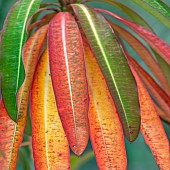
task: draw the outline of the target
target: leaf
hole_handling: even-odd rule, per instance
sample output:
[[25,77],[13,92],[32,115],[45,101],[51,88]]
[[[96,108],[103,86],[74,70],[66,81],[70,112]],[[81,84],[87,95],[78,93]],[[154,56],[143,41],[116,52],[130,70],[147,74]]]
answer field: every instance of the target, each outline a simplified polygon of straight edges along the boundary
[[0,161],[1,169],[8,169],[9,162],[10,158],[10,153],[12,146],[13,135],[16,123],[11,120],[7,113],[2,100],[0,100],[0,154]]
[[29,92],[33,77],[34,72],[38,59],[39,55],[39,51],[44,40],[46,35],[47,30],[48,26],[44,26],[39,30],[32,35],[29,40],[25,43],[23,51],[23,60],[25,71],[25,79],[22,85],[19,90],[17,98],[18,114],[17,123],[14,123],[14,129],[10,134],[10,145],[8,154],[8,161],[5,166],[11,169],[16,169],[16,163],[18,151],[18,149],[22,141],[22,140],[24,129],[26,122],[27,109],[28,105]]
[[153,33],[151,32],[150,32],[143,27],[134,23],[123,18],[106,10],[98,9],[97,8],[94,10],[101,12],[102,12],[111,16],[115,18],[124,24],[131,29],[147,42],[162,58],[170,65],[170,46],[167,44]]
[[15,121],[17,120],[16,96],[16,94],[24,79],[24,73],[22,61],[21,62],[22,47],[25,41],[25,29],[26,21],[30,13],[34,12],[38,7],[39,3],[40,5],[41,0],[21,0],[23,1],[18,1],[11,9],[5,21],[5,23],[2,31],[2,41],[0,47],[0,57],[1,55],[0,62],[0,72],[2,76],[2,93],[4,104],[10,117]]
[[163,24],[168,28],[170,29],[170,23],[169,25],[170,19],[170,8],[164,3],[159,0],[132,0],[132,2],[136,3],[138,5],[146,11],[151,14]]
[[115,105],[113,101],[106,83],[101,71],[95,58],[87,42],[84,42],[84,47],[86,63],[87,75],[89,87],[90,101],[90,106],[88,115],[90,128],[90,137],[92,145],[95,155],[97,163],[99,169],[122,169],[120,170],[126,169],[126,153],[124,143],[124,139],[121,125]]
[[32,142],[34,161],[34,165],[36,169],[40,170],[49,169],[47,170],[54,169],[59,169],[57,170],[65,169],[69,169],[70,164],[69,155],[69,148],[67,140],[58,114],[53,90],[51,80],[49,66],[47,49],[43,54],[39,62],[34,78],[31,91],[31,103],[32,137]]
[[28,107],[27,111],[28,109],[26,117],[26,123],[24,131],[24,133],[30,136],[32,136],[32,127],[31,122],[30,111],[30,107],[28,103]]
[[121,2],[119,2],[111,0],[101,0],[99,1],[103,1],[117,7],[118,8],[124,13],[129,17],[127,18],[130,18],[133,22],[142,26],[151,31],[152,31],[152,29],[143,18],[130,8],[126,6]]
[[151,94],[159,105],[167,115],[168,116],[170,116],[170,98],[166,93],[166,92],[162,90],[162,89],[149,75],[133,58],[128,55],[127,56],[130,63],[131,63],[135,70],[138,74],[140,78],[144,83],[148,89]]
[[44,25],[48,24],[49,22],[53,17],[56,13],[57,12],[52,12],[54,13],[47,14],[43,17],[42,18],[42,19],[29,25],[28,26],[26,29],[26,30],[28,33],[31,32],[32,29],[35,28],[37,28],[34,30],[36,30],[43,26]]
[[26,26],[26,30],[28,35],[28,29],[31,24],[33,24],[34,20],[35,22],[36,20],[41,13],[41,12],[45,11],[49,11],[47,10],[52,11],[58,11],[54,8],[41,8],[37,10],[37,11],[30,15],[28,19],[27,18]]
[[165,62],[166,61],[162,59],[158,53],[156,53],[153,49],[153,51],[158,62],[164,74],[166,79],[169,86],[170,88],[170,69],[169,65]]
[[90,45],[99,65],[102,72],[106,80],[109,90],[114,101],[119,114],[125,135],[129,141],[133,141],[137,138],[139,130],[140,122],[138,99],[136,89],[136,85],[133,77],[131,73],[126,59],[118,43],[117,39],[108,24],[105,20],[100,14],[93,10],[81,4],[73,4],[72,6],[74,11],[87,38]]
[[170,115],[168,115],[161,109],[155,104],[155,107],[161,119],[162,119],[170,124]]
[[145,63],[151,71],[153,74],[161,84],[164,89],[170,93],[170,88],[169,90],[168,84],[160,67],[154,59],[150,52],[149,51],[140,41],[127,31],[124,29],[110,22],[109,23],[113,29],[117,31],[128,43],[136,52]]
[[51,74],[52,82],[56,99],[57,106],[61,120],[64,129],[71,148],[76,155],[80,155],[84,150],[87,144],[89,135],[88,130],[88,116],[87,118],[89,100],[88,99],[88,93],[86,76],[83,49],[83,47],[80,33],[76,22],[72,15],[67,12],[60,12],[52,19],[49,25],[48,37],[49,57]]
[[135,78],[137,83],[139,96],[139,100],[141,112],[141,131],[143,136],[146,143],[150,148],[154,157],[155,160],[160,170],[165,170],[169,169],[170,165],[170,161],[169,144],[167,137],[161,122],[155,108],[153,103],[150,97],[139,78],[133,68],[131,67],[132,72]]

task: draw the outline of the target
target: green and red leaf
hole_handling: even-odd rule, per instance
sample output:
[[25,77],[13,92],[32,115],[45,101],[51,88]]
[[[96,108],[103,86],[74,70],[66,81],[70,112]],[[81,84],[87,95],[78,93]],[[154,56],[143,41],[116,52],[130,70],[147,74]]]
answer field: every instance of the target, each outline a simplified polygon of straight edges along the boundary
[[18,1],[11,9],[5,21],[4,28],[3,26],[0,48],[0,73],[2,77],[2,91],[3,101],[9,115],[14,121],[17,121],[17,117],[16,94],[24,79],[24,70],[21,57],[22,53],[22,47],[26,39],[26,35],[25,30],[26,22],[30,13],[33,13],[38,7],[41,1],[42,0],[21,0],[23,1]]
[[152,78],[133,58],[128,55],[127,56],[129,61],[134,68],[135,70],[138,74],[141,79],[144,83],[146,87],[147,87],[149,91],[152,96],[167,115],[167,116],[169,115],[170,117],[170,98],[166,93]]
[[156,35],[153,33],[149,31],[143,27],[134,23],[123,18],[109,11],[96,8],[96,12],[97,11],[110,15],[110,16],[115,18],[120,21],[135,32],[136,33],[148,43],[163,59],[170,65],[170,46],[162,40]]
[[148,67],[153,74],[161,84],[164,89],[168,92],[170,93],[170,90],[166,79],[163,72],[162,71],[160,67],[157,62],[156,62],[154,58],[147,48],[136,38],[131,34],[129,32],[113,23],[109,22],[109,23],[113,28],[115,30],[125,39],[128,43],[136,52]]
[[88,119],[87,115],[89,102],[86,76],[83,50],[83,46],[81,36],[76,22],[73,16],[67,12],[60,12],[52,19],[49,25],[48,36],[48,45],[50,65],[51,74],[52,82],[55,94],[56,102],[59,114],[66,134],[71,148],[75,154],[80,155],[84,150],[87,144],[89,135]]
[[32,138],[32,142],[34,161],[34,165],[36,169],[40,170],[44,170],[44,169],[48,170],[53,169],[59,170],[63,169],[66,170],[70,169],[69,148],[67,139],[65,134],[58,114],[53,90],[52,85],[50,74],[49,63],[48,58],[48,54],[47,49],[41,57],[39,61],[38,66],[34,78],[31,91],[31,104]]
[[138,103],[138,98],[137,94],[135,81],[132,75],[126,59],[119,43],[116,36],[115,36],[113,31],[108,24],[102,15],[93,10],[93,9],[81,4],[73,4],[72,7],[88,40],[88,41],[95,56],[102,72],[106,80],[109,90],[114,101],[119,114],[124,131],[125,135],[129,141],[133,141],[137,138],[139,130],[140,124],[139,108]]

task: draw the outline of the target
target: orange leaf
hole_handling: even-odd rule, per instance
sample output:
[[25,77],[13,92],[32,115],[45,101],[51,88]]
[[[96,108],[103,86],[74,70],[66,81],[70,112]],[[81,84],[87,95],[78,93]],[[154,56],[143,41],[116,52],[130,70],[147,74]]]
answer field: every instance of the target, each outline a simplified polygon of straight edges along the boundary
[[157,164],[160,169],[161,170],[166,170],[170,169],[170,162],[169,143],[167,137],[159,117],[157,113],[153,103],[149,95],[143,85],[137,74],[133,68],[131,67],[132,72],[136,80],[138,89],[139,99],[140,106],[141,112],[141,131],[144,137],[144,139],[146,143],[150,148]]
[[95,58],[87,42],[84,42],[84,47],[86,63],[88,82],[89,86],[90,104],[89,113],[88,113],[90,128],[90,137],[92,145],[95,155],[97,163],[99,169],[103,170],[104,169],[119,169],[123,170],[126,169],[126,153],[124,143],[123,133],[120,121],[113,101],[107,86],[104,78],[102,74]]
[[70,169],[69,166],[70,162],[69,157],[69,149],[67,140],[58,114],[53,90],[51,80],[49,66],[47,49],[42,56],[40,60],[35,74],[33,83],[31,91],[31,107],[32,129],[32,143],[34,160],[35,168],[38,170],[48,170],[52,169],[57,170],[62,170]]
[[10,156],[11,150],[13,146],[12,139],[13,141],[13,135],[16,123],[9,117],[7,113],[2,100],[0,102],[0,165],[2,170],[8,169],[9,167]]

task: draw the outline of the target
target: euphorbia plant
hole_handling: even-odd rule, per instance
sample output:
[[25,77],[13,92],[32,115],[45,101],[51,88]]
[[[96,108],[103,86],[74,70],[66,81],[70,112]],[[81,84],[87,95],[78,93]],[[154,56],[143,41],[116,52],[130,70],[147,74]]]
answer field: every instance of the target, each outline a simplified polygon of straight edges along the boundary
[[[99,169],[118,169],[122,170],[127,168],[126,154],[123,133],[129,142],[134,142],[141,130],[146,143],[150,148],[158,167],[163,170],[170,170],[170,160],[169,143],[158,115],[166,121],[170,123],[170,81],[168,76],[170,60],[170,46],[158,37],[144,20],[132,10],[119,1],[103,0],[103,1],[119,8],[126,13],[130,20],[125,19],[107,10],[89,7],[85,1],[78,2],[73,0],[60,0],[59,3],[40,4],[41,0],[20,0],[12,7],[5,21],[1,37],[1,53],[0,64],[2,96],[0,106],[0,149],[1,153],[0,162],[2,169],[15,169],[18,149],[22,141],[26,119],[27,111],[30,110],[30,114],[32,126],[32,142],[34,165],[36,170],[55,169],[63,170],[70,169],[69,147],[78,156],[84,152],[89,136]],[[166,22],[170,21],[169,15],[170,9],[162,1],[140,1],[132,0],[137,4],[152,14],[170,30]],[[157,82],[128,54],[123,39],[127,41],[142,59],[152,72]],[[128,32],[125,28],[132,30],[148,44],[149,50],[138,40],[132,32]],[[107,15],[123,23],[125,27],[121,27],[112,20],[108,20]],[[49,11],[48,13],[38,16],[45,11]],[[154,100],[148,95],[147,89]]]

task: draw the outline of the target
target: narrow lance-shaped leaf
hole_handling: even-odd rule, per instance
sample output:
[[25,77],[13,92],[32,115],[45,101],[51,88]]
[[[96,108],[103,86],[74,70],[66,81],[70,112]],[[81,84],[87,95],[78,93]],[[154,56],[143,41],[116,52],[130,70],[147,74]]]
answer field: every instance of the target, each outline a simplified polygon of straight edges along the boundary
[[164,74],[168,83],[168,84],[170,88],[170,66],[164,61],[166,60],[163,60],[157,52],[153,50],[155,56]]
[[127,56],[129,61],[134,68],[136,72],[137,72],[139,76],[146,86],[151,94],[157,102],[162,109],[163,109],[166,114],[170,116],[170,98],[166,93],[166,92],[162,90],[158,84],[151,78],[153,77],[150,77],[148,73],[144,70],[143,69],[133,58],[128,55]]
[[149,44],[163,59],[170,65],[170,46],[158,37],[153,33],[149,31],[143,27],[134,23],[123,18],[109,11],[96,8],[95,10],[98,11],[102,12],[111,16],[122,22],[124,24],[135,32]]
[[153,74],[161,84],[164,89],[168,92],[170,93],[170,88],[169,90],[168,84],[164,75],[160,67],[155,60],[147,48],[137,39],[134,36],[124,29],[110,22],[109,23],[113,28],[115,30],[125,39],[136,52],[149,68]]
[[90,137],[92,145],[95,155],[97,163],[99,169],[117,169],[126,170],[126,154],[123,135],[122,128],[113,100],[111,96],[104,78],[96,60],[89,46],[85,39],[84,43],[84,47],[86,63],[87,76],[88,80],[90,100],[90,106],[88,115],[89,119],[90,133]]
[[18,151],[18,149],[22,141],[23,134],[26,121],[27,110],[28,104],[29,92],[33,77],[36,65],[38,60],[39,54],[40,49],[43,42],[45,38],[47,31],[48,26],[45,26],[41,28],[41,29],[34,33],[26,43],[24,46],[23,53],[23,61],[25,70],[25,74],[26,76],[24,82],[20,88],[18,94],[17,98],[18,114],[17,123],[15,123],[14,132],[10,135],[12,135],[12,146],[10,150],[9,160],[7,165],[5,166],[9,167],[7,169],[15,170],[16,168],[16,163]]
[[[96,0],[98,2],[103,1],[117,7],[118,8],[124,13],[127,15],[130,20],[137,24],[141,25],[147,29],[148,30],[152,31],[152,29],[142,17],[132,9],[127,6],[126,7],[123,3],[125,2],[122,1],[118,2],[120,1],[106,0]],[[87,0],[90,1],[91,1],[91,0]],[[95,0],[92,0],[93,1]]]
[[33,13],[38,7],[41,1],[42,0],[21,0],[23,1],[18,1],[11,9],[5,21],[5,23],[2,32],[1,42],[0,47],[0,73],[2,76],[2,92],[4,104],[10,117],[15,121],[16,121],[17,117],[16,98],[16,94],[24,79],[24,74],[23,65],[21,60],[22,48],[23,44],[25,41],[25,27],[27,19],[30,13]]
[[162,119],[170,124],[170,115],[168,115],[159,107],[155,104],[155,107],[161,119]]
[[87,38],[90,45],[99,65],[102,72],[105,78],[111,94],[113,98],[121,120],[123,126],[124,132],[126,136],[129,141],[134,141],[138,135],[140,123],[138,100],[135,81],[131,73],[126,59],[123,53],[113,32],[104,18],[98,13],[92,9],[84,5],[80,4],[74,4],[72,6]]
[[139,96],[139,100],[141,112],[141,131],[143,136],[146,143],[150,148],[154,157],[155,160],[160,170],[168,170],[170,167],[170,162],[169,143],[167,137],[162,124],[154,106],[154,105],[149,95],[143,85],[141,81],[132,67],[131,68],[132,72],[135,78],[137,83]]
[[15,129],[15,125],[16,123],[12,121],[10,117],[8,115],[4,106],[2,99],[0,101],[0,163],[1,169],[8,169],[10,157],[10,153],[12,148],[12,144],[13,136]]
[[136,3],[138,5],[146,11],[151,14],[156,18],[163,24],[168,28],[170,29],[170,8],[164,3],[159,0],[132,0],[132,2]]
[[63,169],[64,170],[70,169],[69,150],[68,142],[65,134],[58,114],[53,90],[51,80],[49,67],[48,54],[47,49],[41,57],[39,61],[38,66],[34,78],[31,91],[31,109],[32,131],[32,143],[35,169],[40,170],[45,170],[43,169],[49,170],[54,169],[59,170]]
[[82,41],[80,33],[76,22],[72,15],[67,12],[60,12],[52,19],[49,25],[48,38],[48,47],[49,53],[50,67],[52,82],[54,90],[58,109],[61,120],[71,148],[75,154],[80,155],[84,150],[87,144],[89,135],[88,131],[89,131],[87,114],[88,112],[88,105],[89,101],[88,96],[87,82],[86,78],[84,58]]

